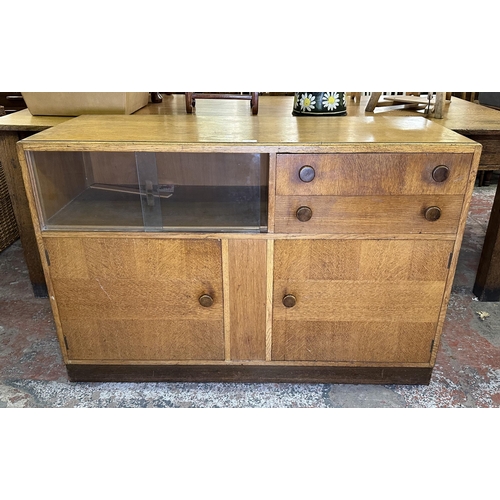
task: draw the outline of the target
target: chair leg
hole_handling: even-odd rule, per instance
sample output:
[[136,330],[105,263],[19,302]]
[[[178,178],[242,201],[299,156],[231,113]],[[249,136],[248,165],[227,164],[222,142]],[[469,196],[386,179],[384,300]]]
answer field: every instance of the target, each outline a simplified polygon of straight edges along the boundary
[[478,187],[482,187],[483,186],[484,176],[485,171],[483,170],[481,170],[477,172]]
[[369,100],[365,109],[366,112],[373,112],[378,103],[380,97],[382,93],[380,92],[372,92]]
[[483,186],[490,186],[493,175],[493,171],[487,170],[489,171],[485,171],[483,181]]
[[258,114],[258,99],[259,97],[258,92],[252,92],[251,95],[252,95],[251,100],[251,106],[253,116]]
[[161,103],[163,100],[162,94],[159,92],[152,92],[150,93],[151,97],[151,102],[154,103]]
[[190,92],[186,92],[185,95],[186,111],[187,113],[191,113],[193,112],[193,108],[195,104],[192,95],[194,93]]
[[435,102],[434,109],[434,118],[441,119],[443,118],[444,104],[446,92],[436,92]]

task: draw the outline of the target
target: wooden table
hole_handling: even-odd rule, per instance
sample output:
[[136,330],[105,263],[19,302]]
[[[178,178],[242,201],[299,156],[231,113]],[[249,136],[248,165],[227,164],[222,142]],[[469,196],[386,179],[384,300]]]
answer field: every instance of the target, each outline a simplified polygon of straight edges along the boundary
[[[0,160],[3,164],[16,217],[31,281],[33,285],[35,296],[46,296],[46,287],[29,211],[15,145],[18,140],[63,122],[72,118],[66,117],[58,117],[32,116],[27,109],[19,112],[0,118]],[[443,126],[460,133],[482,144],[483,148],[479,169],[492,170],[500,169],[500,111],[482,106],[453,97],[452,102],[445,105],[443,119],[429,119]],[[500,189],[495,198],[474,288],[474,292],[480,300],[491,301],[500,300]],[[251,118],[251,110],[248,102],[231,100],[200,100],[196,107],[196,115],[247,115]],[[419,111],[414,111],[400,106],[376,108],[372,114],[364,112],[369,97],[362,97],[360,102],[348,101],[348,116],[357,116],[405,116],[414,115],[427,116]],[[134,114],[138,115],[153,114],[186,115],[184,94],[164,95],[162,103],[151,103]],[[286,96],[260,96],[259,101],[259,113],[256,119],[261,116],[290,116],[294,97]],[[312,119],[309,117],[301,117],[297,119]],[[322,117],[316,119],[332,119]]]
[[26,262],[35,297],[47,297],[47,289],[36,241],[23,180],[17,154],[16,142],[38,132],[68,120],[68,117],[34,116],[26,109],[0,118],[0,161],[3,166],[16,219]]

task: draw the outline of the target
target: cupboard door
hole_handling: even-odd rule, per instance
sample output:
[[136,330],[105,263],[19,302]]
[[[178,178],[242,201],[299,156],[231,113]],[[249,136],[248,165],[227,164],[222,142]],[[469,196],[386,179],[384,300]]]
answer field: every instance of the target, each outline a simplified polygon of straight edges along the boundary
[[216,240],[158,240],[146,238],[63,238],[49,237],[44,240],[50,262],[50,274],[58,313],[70,360],[124,360],[139,361],[162,360],[224,360],[224,348],[221,257],[221,243]]
[[426,363],[430,361],[432,343],[436,333],[448,271],[448,264],[453,246],[453,241],[362,240],[275,240],[274,267],[272,360],[293,361],[324,361],[362,363],[369,362]]

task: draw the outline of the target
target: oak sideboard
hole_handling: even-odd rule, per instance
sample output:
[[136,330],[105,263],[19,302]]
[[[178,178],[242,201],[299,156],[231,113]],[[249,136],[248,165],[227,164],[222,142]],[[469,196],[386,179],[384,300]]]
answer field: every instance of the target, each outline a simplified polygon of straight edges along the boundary
[[247,381],[427,384],[434,367],[481,150],[480,144],[421,117],[167,116],[80,116],[18,142],[18,152],[61,349],[71,381]]

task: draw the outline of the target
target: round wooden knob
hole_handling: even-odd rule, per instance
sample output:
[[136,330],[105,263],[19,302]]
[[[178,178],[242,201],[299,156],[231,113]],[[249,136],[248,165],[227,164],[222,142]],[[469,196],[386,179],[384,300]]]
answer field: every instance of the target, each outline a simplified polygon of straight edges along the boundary
[[295,296],[291,294],[288,294],[284,296],[282,300],[283,305],[288,308],[294,307],[296,304],[296,298]]
[[310,220],[312,216],[312,211],[309,207],[305,206],[303,206],[298,209],[297,208],[296,215],[297,219],[302,222],[305,222]]
[[441,215],[441,210],[439,207],[433,206],[428,208],[427,208],[424,213],[426,220],[431,221],[435,221],[439,219]]
[[300,168],[299,173],[299,177],[301,181],[306,182],[311,182],[315,177],[315,171],[313,167],[308,165],[305,165]]
[[203,295],[199,297],[199,302],[201,306],[205,307],[209,307],[213,305],[213,299],[210,295],[206,294],[203,294]]
[[432,173],[432,176],[435,182],[443,182],[447,180],[449,176],[449,168],[445,165],[440,165],[435,167]]

